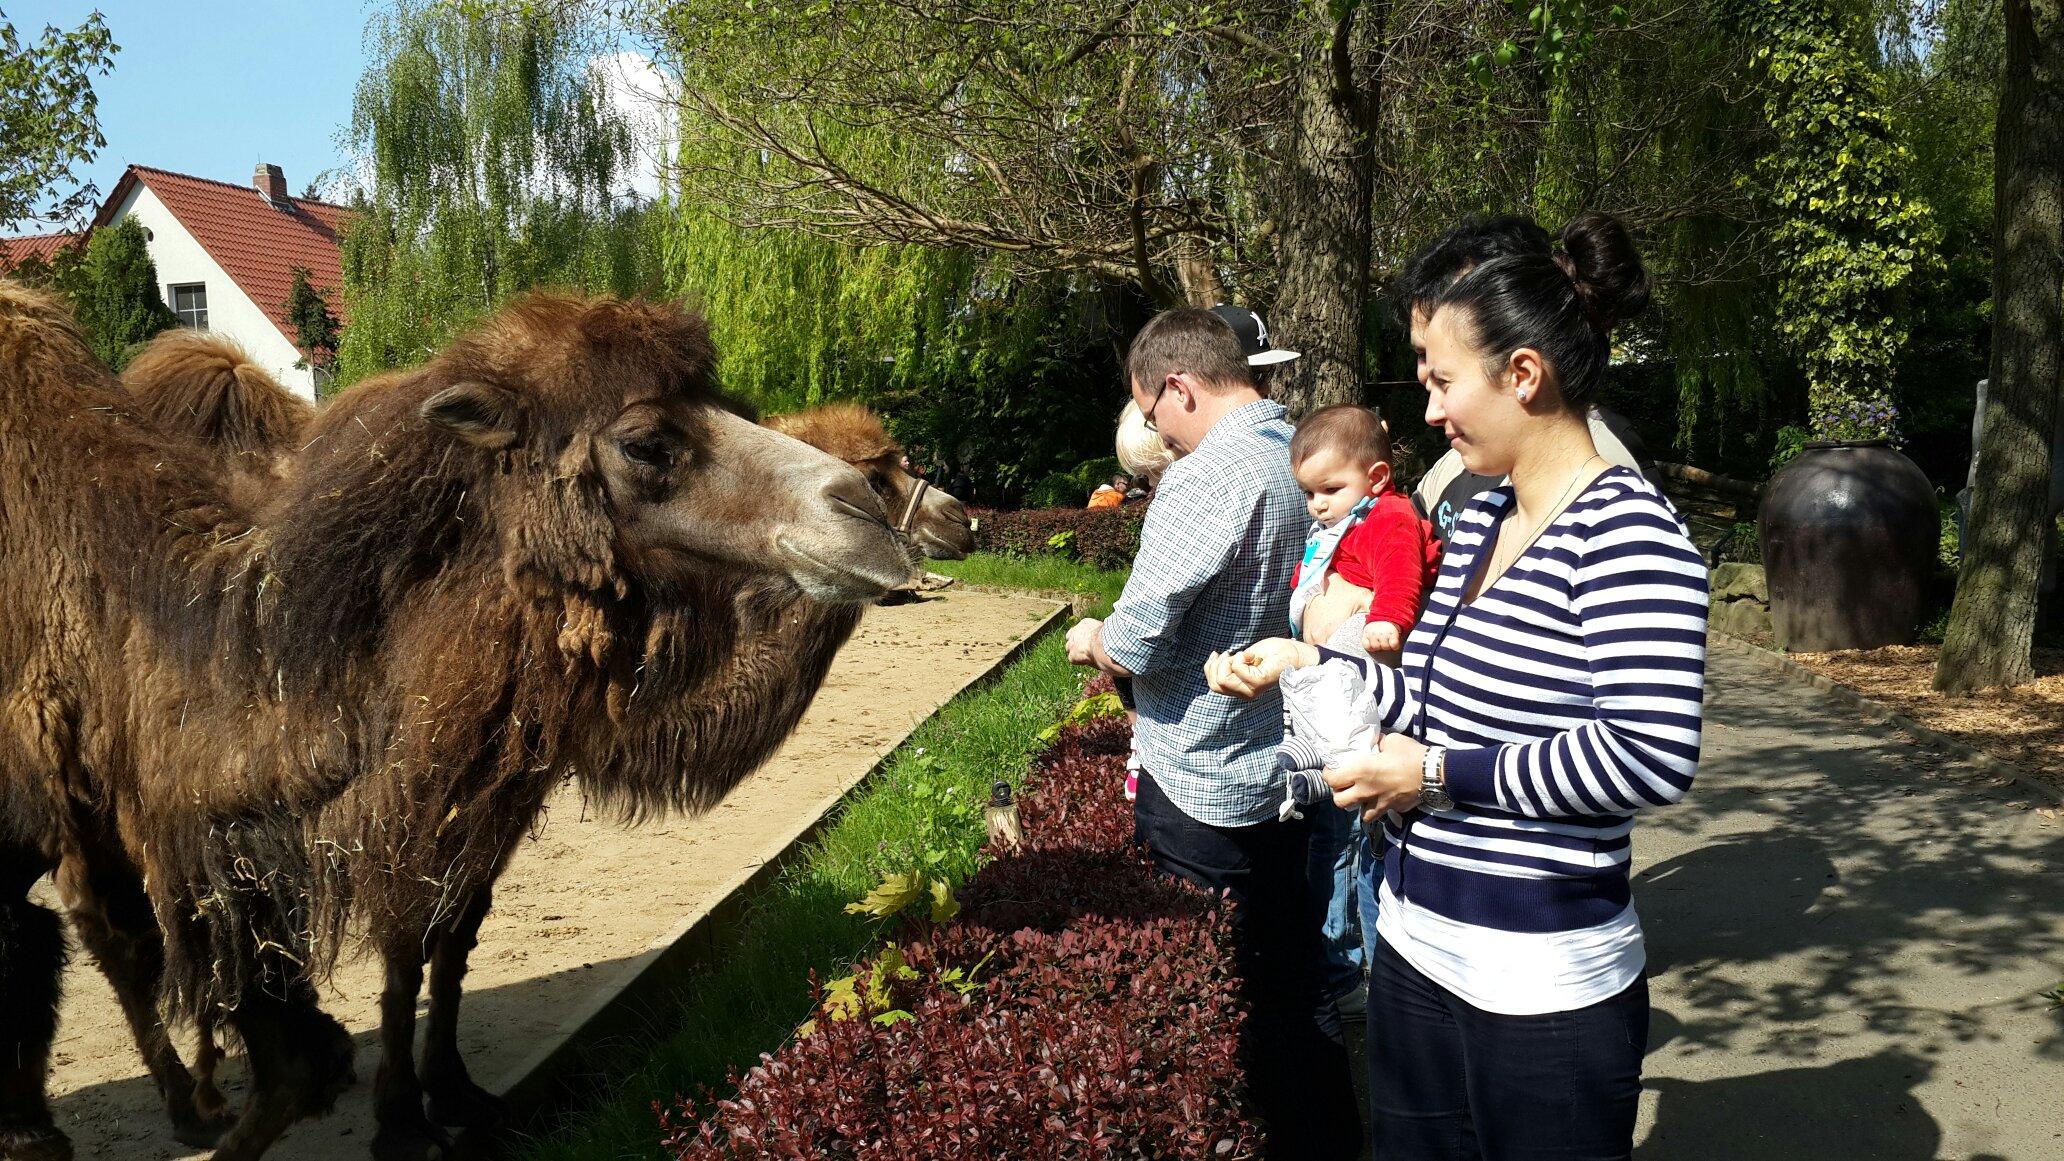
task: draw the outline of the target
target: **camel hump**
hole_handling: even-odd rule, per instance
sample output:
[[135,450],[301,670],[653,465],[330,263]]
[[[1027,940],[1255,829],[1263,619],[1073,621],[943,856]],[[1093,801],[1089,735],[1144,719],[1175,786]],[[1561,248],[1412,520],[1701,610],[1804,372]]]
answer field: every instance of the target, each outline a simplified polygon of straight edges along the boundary
[[313,416],[313,406],[281,385],[231,338],[211,332],[181,328],[160,333],[130,363],[121,376],[123,384],[138,401],[139,407],[164,433],[225,453],[289,454],[298,444],[303,430]]
[[866,406],[849,403],[836,403],[766,419],[764,425],[850,463],[861,463],[900,453],[900,448],[887,432],[878,415]]

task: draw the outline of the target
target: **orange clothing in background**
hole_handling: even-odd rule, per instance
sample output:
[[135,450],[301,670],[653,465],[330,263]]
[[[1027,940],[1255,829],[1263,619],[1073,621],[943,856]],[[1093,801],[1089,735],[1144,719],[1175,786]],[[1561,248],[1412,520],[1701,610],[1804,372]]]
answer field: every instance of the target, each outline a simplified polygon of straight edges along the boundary
[[1087,505],[1088,509],[1114,508],[1122,506],[1124,499],[1124,494],[1106,485],[1100,487],[1089,499]]

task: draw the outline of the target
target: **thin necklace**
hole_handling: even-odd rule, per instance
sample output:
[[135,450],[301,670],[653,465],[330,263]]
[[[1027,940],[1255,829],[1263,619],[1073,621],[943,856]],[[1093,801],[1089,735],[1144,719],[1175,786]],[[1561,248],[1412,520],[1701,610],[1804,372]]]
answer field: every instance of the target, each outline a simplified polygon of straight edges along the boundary
[[[1526,539],[1502,566],[1488,571],[1475,590],[1479,594],[1493,584],[1522,558],[1559,514],[1581,484],[1585,470],[1592,461],[1604,459],[1596,452],[1580,463],[1565,491],[1537,523]],[[1502,543],[1493,547],[1493,567],[1499,552]],[[1516,488],[1513,498],[1516,506]]]

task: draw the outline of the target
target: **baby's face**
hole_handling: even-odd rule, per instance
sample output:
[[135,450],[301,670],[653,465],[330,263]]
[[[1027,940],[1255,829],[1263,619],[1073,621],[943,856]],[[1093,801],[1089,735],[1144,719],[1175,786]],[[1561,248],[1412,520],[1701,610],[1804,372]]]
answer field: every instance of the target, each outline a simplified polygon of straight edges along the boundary
[[1356,463],[1336,449],[1320,448],[1293,467],[1294,475],[1306,495],[1308,511],[1313,519],[1329,525],[1348,515],[1357,503],[1372,494],[1372,479],[1381,463]]

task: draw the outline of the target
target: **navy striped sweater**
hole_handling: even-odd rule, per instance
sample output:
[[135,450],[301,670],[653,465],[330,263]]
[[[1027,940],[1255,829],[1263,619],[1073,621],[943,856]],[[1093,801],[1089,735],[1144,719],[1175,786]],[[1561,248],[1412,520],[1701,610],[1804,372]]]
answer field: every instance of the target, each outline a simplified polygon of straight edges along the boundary
[[[1614,467],[1585,488],[1508,571],[1465,606],[1460,601],[1513,498],[1509,485],[1480,494],[1458,521],[1435,586],[1405,646],[1402,669],[1367,668],[1384,727],[1448,749],[1445,775],[1456,809],[1384,819],[1383,908],[1403,904],[1379,926],[1390,942],[1452,944],[1399,951],[1448,986],[1496,1011],[1559,1006],[1542,997],[1539,979],[1502,1003],[1496,979],[1471,979],[1470,954],[1494,945],[1502,959],[1542,960],[1481,966],[1493,974],[1548,972],[1568,1006],[1594,1001],[1633,980],[1642,965],[1638,924],[1629,902],[1632,816],[1642,810],[1679,801],[1690,788],[1699,757],[1708,595],[1707,570],[1676,512],[1648,481],[1629,469]],[[1614,949],[1577,951],[1591,931]]]

